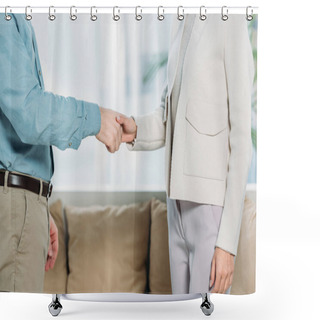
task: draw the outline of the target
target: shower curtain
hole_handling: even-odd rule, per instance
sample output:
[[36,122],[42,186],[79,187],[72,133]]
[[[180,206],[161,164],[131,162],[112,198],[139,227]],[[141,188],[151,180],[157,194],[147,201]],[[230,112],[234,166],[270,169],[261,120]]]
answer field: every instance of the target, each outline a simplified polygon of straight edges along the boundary
[[257,28],[258,16],[245,11],[241,14],[231,14],[226,11],[210,15],[203,6],[198,13],[186,13],[180,6],[176,14],[166,13],[160,6],[155,14],[145,14],[138,6],[132,14],[124,14],[116,7],[104,15],[94,8],[84,15],[72,6],[69,13],[61,13],[50,7],[47,13],[13,13],[7,10],[0,17],[0,291],[39,292],[58,294],[85,293],[116,293],[167,294],[204,293],[248,294],[255,292],[255,248],[256,134]]

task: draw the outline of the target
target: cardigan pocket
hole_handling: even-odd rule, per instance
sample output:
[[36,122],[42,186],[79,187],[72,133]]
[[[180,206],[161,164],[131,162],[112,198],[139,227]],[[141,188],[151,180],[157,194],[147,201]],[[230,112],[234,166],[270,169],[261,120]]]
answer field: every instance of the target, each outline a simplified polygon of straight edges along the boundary
[[226,180],[228,152],[228,112],[227,105],[210,103],[199,100],[189,100],[186,109],[186,126],[184,164],[184,174],[186,175],[209,179],[222,180]]
[[168,94],[165,99],[164,109],[162,121],[164,124],[167,120],[168,112]]

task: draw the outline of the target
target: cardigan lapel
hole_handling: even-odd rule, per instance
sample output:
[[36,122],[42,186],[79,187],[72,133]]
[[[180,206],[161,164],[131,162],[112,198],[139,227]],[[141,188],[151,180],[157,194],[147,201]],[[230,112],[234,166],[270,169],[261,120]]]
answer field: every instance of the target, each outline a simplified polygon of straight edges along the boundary
[[[195,18],[195,15],[186,15],[186,16],[182,23],[181,21],[177,21],[176,23],[180,23],[182,24],[178,30],[177,36],[176,36],[171,45],[170,52],[169,50],[168,67],[168,96],[170,96],[174,82],[176,77],[179,60],[180,57],[182,53],[181,50],[181,41],[187,26],[190,26],[191,30],[192,30]],[[188,41],[189,41],[192,31],[188,36]]]

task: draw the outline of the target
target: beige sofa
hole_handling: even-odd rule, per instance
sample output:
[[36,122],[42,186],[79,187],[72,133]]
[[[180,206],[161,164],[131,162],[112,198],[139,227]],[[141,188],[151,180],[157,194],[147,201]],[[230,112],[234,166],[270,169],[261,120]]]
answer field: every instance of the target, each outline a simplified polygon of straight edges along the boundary
[[[168,244],[168,236],[165,198],[164,194],[151,194],[158,196],[161,200],[154,198],[148,199],[149,195],[129,197],[123,194],[114,194],[109,197],[111,204],[107,205],[100,199],[106,199],[105,195],[96,196],[85,194],[80,195],[75,193],[67,196],[64,194],[56,195],[50,205],[50,211],[55,221],[59,231],[59,252],[54,269],[46,272],[44,289],[44,293],[68,293],[128,292],[137,293],[160,294],[171,294],[171,289]],[[245,201],[241,231],[232,289],[231,294],[246,294],[255,292],[255,202],[246,197]],[[127,204],[120,204],[126,199]]]

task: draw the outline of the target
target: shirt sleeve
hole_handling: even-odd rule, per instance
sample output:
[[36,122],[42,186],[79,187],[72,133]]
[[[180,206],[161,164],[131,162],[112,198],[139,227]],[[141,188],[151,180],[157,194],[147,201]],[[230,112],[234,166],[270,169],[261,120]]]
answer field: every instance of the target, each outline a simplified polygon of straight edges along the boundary
[[101,123],[99,108],[97,104],[90,103],[76,99],[72,97],[65,97],[44,91],[41,87],[36,73],[35,64],[35,59],[29,55],[25,45],[23,39],[18,31],[14,17],[10,22],[6,21],[0,22],[0,75],[0,107],[5,116],[7,117],[22,142],[34,145],[54,145],[62,150],[69,148],[78,149],[82,139],[88,136],[97,134],[99,132]]
[[137,135],[135,140],[131,143],[127,143],[127,148],[131,151],[149,151],[158,149],[164,146],[166,141],[166,120],[165,114],[167,110],[167,93],[168,89],[167,84],[162,93],[160,106],[150,113],[145,115],[139,116],[134,118],[137,126]]
[[251,95],[254,73],[254,68],[251,44],[249,39],[246,19],[239,15],[232,15],[226,24],[225,43],[225,67],[227,82],[229,110],[230,132],[230,152],[224,206],[216,246],[236,255],[238,246],[242,217],[242,213],[248,175],[251,162],[252,151],[251,130]]

